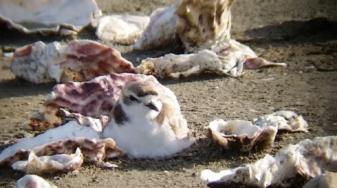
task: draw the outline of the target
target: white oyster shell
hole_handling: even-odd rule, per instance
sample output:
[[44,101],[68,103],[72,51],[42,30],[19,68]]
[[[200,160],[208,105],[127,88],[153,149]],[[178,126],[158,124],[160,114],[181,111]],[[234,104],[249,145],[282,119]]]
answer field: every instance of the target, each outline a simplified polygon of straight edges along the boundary
[[139,37],[134,45],[134,49],[141,50],[156,49],[154,48],[162,47],[170,43],[175,40],[176,36],[176,20],[177,18],[175,13],[177,4],[175,4],[168,7],[158,9],[153,12],[150,17],[150,22],[143,33],[140,38]]
[[267,154],[264,158],[259,160],[254,163],[248,164],[237,168],[224,170],[217,173],[210,170],[203,170],[201,173],[201,179],[209,184],[215,184],[238,183],[250,186],[266,187],[271,186],[280,186],[284,187],[288,186],[291,179],[299,175],[305,178],[311,178],[322,174],[328,171],[337,171],[337,136],[330,136],[328,137],[318,137],[311,140],[309,139],[304,140],[295,145],[289,145],[280,150],[274,157]]
[[61,76],[61,71],[59,66],[56,62],[60,59],[60,54],[63,48],[61,44],[57,42],[46,44],[40,41],[32,44],[21,48],[17,49],[14,55],[13,61],[11,65],[11,71],[17,76],[25,79],[31,82],[36,83],[40,83],[48,81],[53,78],[57,78]]
[[253,124],[249,121],[239,120],[226,121],[219,119],[212,121],[209,125],[209,129],[208,127],[209,132],[208,136],[216,143],[220,145],[227,150],[232,150],[230,149],[238,150],[244,152],[248,152],[254,149],[263,149],[272,147],[275,137],[277,133],[277,129],[273,127],[269,127],[261,128]]
[[91,22],[102,14],[94,0],[31,0],[27,1],[17,0],[2,0],[0,3],[0,20],[7,22],[12,27],[24,33],[34,33],[38,32],[47,33],[58,33],[64,35],[74,34],[85,26],[92,23]]
[[16,184],[16,188],[57,188],[56,186],[42,178],[42,177],[35,175],[25,175],[25,176],[19,179]]
[[38,157],[32,150],[29,155],[28,160],[22,161],[17,161],[11,165],[14,170],[17,170],[22,171],[28,174],[46,174],[46,173],[50,174],[58,172],[67,172],[76,170],[80,168],[83,162],[83,156],[80,149],[78,148],[77,148],[75,153],[73,154],[60,154],[48,156],[44,156]]
[[263,149],[272,147],[274,141],[278,130],[283,130],[293,132],[297,131],[300,132],[308,132],[308,125],[302,116],[298,115],[294,112],[290,111],[278,111],[268,115],[261,116],[254,121],[236,120],[225,121],[221,119],[218,119],[211,122],[208,127],[208,135],[213,141],[221,146],[227,150],[231,149],[248,152],[255,148],[258,149]]
[[108,15],[110,16],[105,16],[100,18],[98,21],[98,25],[96,30],[96,34],[98,38],[105,41],[109,41],[120,44],[128,45],[133,44],[140,35],[141,35],[151,19],[147,16],[143,16],[123,15]]

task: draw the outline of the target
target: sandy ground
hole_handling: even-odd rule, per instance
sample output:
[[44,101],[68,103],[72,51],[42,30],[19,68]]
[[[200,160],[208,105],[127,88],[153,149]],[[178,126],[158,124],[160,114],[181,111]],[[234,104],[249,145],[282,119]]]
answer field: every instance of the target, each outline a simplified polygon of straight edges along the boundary
[[[249,45],[265,58],[277,62],[285,62],[289,64],[288,68],[274,68],[255,71],[249,71],[241,78],[237,79],[207,75],[202,77],[177,80],[162,80],[161,82],[175,92],[180,103],[183,112],[189,123],[190,128],[196,132],[199,140],[192,148],[171,159],[161,161],[120,159],[113,161],[120,167],[113,170],[104,170],[89,164],[84,165],[79,173],[59,174],[46,177],[60,187],[79,187],[83,188],[96,187],[206,187],[198,178],[202,169],[220,170],[226,168],[234,167],[261,158],[265,153],[256,153],[244,154],[225,152],[206,139],[204,127],[212,120],[216,118],[250,120],[255,117],[278,110],[292,110],[301,114],[308,121],[310,128],[310,133],[285,133],[277,136],[274,148],[270,153],[275,153],[278,149],[287,144],[295,143],[304,138],[312,138],[316,136],[337,135],[337,22],[337,2],[333,0],[329,1],[311,0],[272,0],[268,1],[254,0],[237,0],[233,7],[233,29],[234,37]],[[40,108],[46,96],[51,90],[54,83],[34,85],[18,79],[10,72],[7,63],[0,61],[0,148],[21,138],[33,135],[22,127],[32,114]],[[174,0],[97,0],[100,6],[105,14],[112,13],[119,13],[148,14],[157,7],[172,3]],[[38,40],[52,41],[58,37],[26,36],[13,31],[4,29],[2,24],[0,31],[0,46],[2,50],[9,51],[21,45]],[[120,46],[114,46],[124,52],[125,57],[133,61],[149,56],[156,56],[166,53],[169,49],[147,52],[130,52],[130,47]],[[0,169],[0,187],[13,187],[15,183],[23,174],[6,169]],[[80,34],[80,38],[89,38],[94,39],[93,30],[89,29]]]

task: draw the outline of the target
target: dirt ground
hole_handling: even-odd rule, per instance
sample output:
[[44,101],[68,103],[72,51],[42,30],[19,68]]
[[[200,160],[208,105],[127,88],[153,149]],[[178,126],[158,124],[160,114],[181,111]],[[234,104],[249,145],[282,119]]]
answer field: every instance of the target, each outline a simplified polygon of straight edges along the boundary
[[[206,139],[204,127],[215,118],[251,120],[255,117],[278,110],[292,110],[304,116],[310,127],[310,133],[286,133],[278,135],[272,153],[273,154],[284,145],[297,143],[300,139],[329,135],[336,135],[337,131],[337,21],[337,2],[333,0],[322,1],[318,0],[271,0],[267,1],[255,0],[237,0],[233,7],[233,37],[250,46],[263,57],[272,61],[289,63],[287,68],[273,68],[256,71],[247,71],[243,77],[238,79],[214,76],[209,75],[179,80],[161,80],[162,83],[174,91],[180,103],[182,111],[189,123],[190,128],[194,130],[199,140],[193,147],[171,159],[158,161],[152,160],[140,160],[120,159],[113,161],[120,167],[113,170],[100,169],[90,164],[85,164],[78,173],[59,174],[45,177],[59,187],[87,188],[97,187],[207,187],[199,180],[200,170],[207,169],[218,170],[235,167],[248,162],[252,162],[264,156],[265,152],[244,154],[225,152]],[[41,107],[46,96],[51,90],[53,83],[35,85],[18,79],[10,72],[8,64],[0,61],[0,147],[4,148],[6,144],[12,143],[21,138],[33,135],[22,127],[31,115]],[[103,14],[116,13],[149,14],[156,8],[173,2],[175,0],[98,0],[98,4],[103,10]],[[55,37],[33,36],[26,36],[4,28],[0,25],[0,48],[5,51],[10,51],[21,45],[40,40],[51,41],[59,38]],[[150,56],[158,56],[172,49],[166,49],[148,52],[130,52],[131,47],[119,46],[109,44],[121,50],[125,57],[136,63],[140,59]],[[0,169],[0,187],[14,187],[15,182],[24,174],[7,169]],[[88,29],[80,34],[80,38],[86,38],[95,39],[92,29]]]

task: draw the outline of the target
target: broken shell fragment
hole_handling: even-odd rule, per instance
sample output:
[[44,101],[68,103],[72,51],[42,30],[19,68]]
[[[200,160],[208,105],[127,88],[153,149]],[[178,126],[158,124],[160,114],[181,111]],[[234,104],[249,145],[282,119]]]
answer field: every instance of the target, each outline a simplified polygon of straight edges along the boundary
[[101,12],[96,4],[95,0],[61,0],[57,1],[51,0],[32,0],[28,1],[16,0],[2,0],[0,3],[0,21],[6,22],[12,28],[14,28],[21,32],[29,34],[39,32],[45,34],[56,33],[63,35],[75,34],[85,26],[89,24],[101,15]]
[[25,176],[19,179],[16,184],[16,188],[57,188],[56,186],[42,178],[42,177],[35,175],[25,175]]
[[171,43],[171,42],[175,41],[176,37],[176,20],[177,18],[175,13],[176,11],[176,4],[175,4],[168,7],[158,9],[153,12],[150,17],[150,21],[148,25],[142,35],[137,40],[134,46],[134,49],[139,50],[146,50],[153,49],[164,46]]
[[267,115],[262,116],[254,120],[254,124],[262,128],[265,127],[269,127],[271,126],[276,128],[279,130],[281,130],[293,132],[308,132],[308,125],[301,115],[296,114],[295,112],[289,111],[277,111],[277,112]]
[[[250,48],[234,40],[229,40],[222,43],[221,46],[213,47],[215,48],[211,50],[205,49],[195,53],[174,55],[176,54],[168,54],[164,56],[156,58],[149,58],[142,60],[141,64],[137,68],[138,73],[149,75],[153,75],[159,78],[173,78],[186,77],[194,75],[199,75],[206,72],[209,73],[213,73],[219,75],[225,75],[234,77],[238,77],[242,75],[246,63],[249,61],[251,68],[255,62],[260,64],[254,66],[259,68],[267,66],[279,66],[283,67],[287,65],[280,63],[274,63],[268,62],[262,58],[258,57]],[[267,62],[262,65],[260,61]],[[251,59],[260,59],[254,61]]]
[[231,17],[230,7],[231,7],[233,0],[215,0],[211,1],[207,0],[182,0],[182,1],[177,8],[176,15],[177,13],[177,33],[184,46],[186,51],[191,52],[196,52],[203,49],[211,49],[217,44],[230,39]]
[[291,111],[278,111],[268,115],[261,116],[254,121],[236,120],[226,121],[219,119],[213,121],[209,124],[208,129],[208,137],[212,139],[216,144],[218,144],[228,151],[232,149],[244,152],[250,151],[254,149],[266,149],[272,147],[274,141],[278,130],[281,130],[293,132],[308,132],[308,125],[306,121],[302,117]]
[[14,56],[11,66],[11,71],[17,76],[25,79],[34,83],[40,83],[52,80],[59,82],[74,81],[82,81],[89,80],[95,77],[111,73],[135,72],[132,64],[121,56],[120,52],[114,49],[96,42],[88,40],[74,40],[67,45],[63,45],[57,42],[46,44],[40,41],[23,47],[16,50]]
[[108,15],[110,16],[105,16],[100,18],[98,21],[98,25],[96,30],[96,34],[98,38],[104,41],[109,41],[120,44],[127,45],[133,44],[140,35],[141,35],[148,24],[150,20],[149,17],[145,16],[120,15],[119,15]]
[[38,157],[32,150],[29,155],[28,160],[24,161],[18,161],[14,163],[11,165],[14,170],[22,171],[28,174],[50,174],[58,172],[68,172],[78,170],[81,166],[83,162],[83,156],[80,149],[78,148],[77,148],[75,153],[73,154],[60,154],[48,156],[44,156]]
[[208,129],[209,132],[208,135],[214,142],[222,146],[225,150],[230,150],[234,149],[243,152],[248,152],[254,149],[260,150],[272,147],[277,132],[277,128],[271,127],[261,128],[253,124],[249,121],[239,120],[226,121],[219,119],[211,122]]
[[330,136],[328,137],[318,137],[311,140],[309,139],[304,140],[295,145],[288,145],[276,153],[275,157],[267,154],[264,158],[257,161],[256,162],[232,169],[224,170],[217,173],[210,170],[203,170],[201,173],[201,179],[206,182],[209,186],[213,185],[222,184],[239,183],[248,186],[256,186],[261,187],[278,186],[285,187],[290,186],[289,183],[293,179],[298,178],[298,175],[306,179],[315,177],[324,173],[327,171],[337,172],[337,154],[337,136]]

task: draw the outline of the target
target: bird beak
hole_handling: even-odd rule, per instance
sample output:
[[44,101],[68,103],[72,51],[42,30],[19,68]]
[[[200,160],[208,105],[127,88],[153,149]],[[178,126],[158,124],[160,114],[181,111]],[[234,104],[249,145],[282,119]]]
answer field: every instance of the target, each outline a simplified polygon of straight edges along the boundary
[[160,111],[159,110],[152,102],[149,103],[144,106],[146,106],[151,109],[156,111]]

